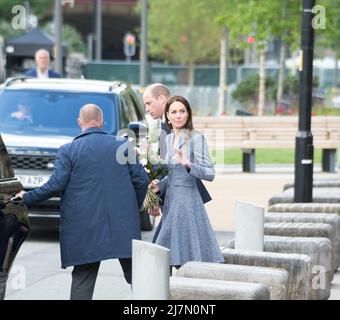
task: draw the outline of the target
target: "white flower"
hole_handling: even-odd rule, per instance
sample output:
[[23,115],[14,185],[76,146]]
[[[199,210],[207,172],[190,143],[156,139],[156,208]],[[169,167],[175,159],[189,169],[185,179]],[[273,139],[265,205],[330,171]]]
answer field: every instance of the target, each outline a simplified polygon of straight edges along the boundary
[[144,168],[147,173],[150,174],[150,170],[146,168]]
[[146,160],[148,159],[144,158],[140,160],[140,163],[144,166],[146,166],[148,161]]

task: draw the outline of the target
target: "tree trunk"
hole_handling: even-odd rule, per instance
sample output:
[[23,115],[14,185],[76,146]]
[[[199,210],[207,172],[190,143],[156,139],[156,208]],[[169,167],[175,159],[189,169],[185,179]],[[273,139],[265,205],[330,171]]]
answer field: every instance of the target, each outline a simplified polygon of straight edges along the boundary
[[265,49],[260,49],[259,56],[260,61],[259,72],[259,94],[258,111],[258,115],[261,116],[262,116],[264,112],[265,102],[266,89],[265,84],[266,77],[265,70]]
[[[287,48],[287,44],[284,39],[285,38],[281,37],[280,58],[279,67],[279,71],[278,86],[276,98],[276,103],[279,104],[282,99],[284,86],[285,74],[285,63]],[[282,17],[283,21],[288,18],[287,17],[287,0],[285,0],[282,7]],[[285,33],[287,34],[287,30]]]
[[190,62],[188,66],[189,75],[188,76],[188,83],[189,87],[193,87],[194,85],[194,75],[195,77],[194,71],[194,67],[195,67],[193,62]]
[[277,105],[282,99],[284,86],[285,74],[285,69],[286,49],[286,44],[282,39],[281,43],[280,54],[279,72],[278,83],[278,87],[276,99]]
[[220,50],[220,69],[219,90],[219,96],[218,115],[225,114],[227,109],[226,103],[227,81],[227,56],[228,48],[227,50],[228,34],[228,30],[225,26],[223,29],[223,33],[222,33],[220,45],[221,45]]
[[247,46],[244,50],[244,64],[247,65],[251,64],[251,49],[248,47]]

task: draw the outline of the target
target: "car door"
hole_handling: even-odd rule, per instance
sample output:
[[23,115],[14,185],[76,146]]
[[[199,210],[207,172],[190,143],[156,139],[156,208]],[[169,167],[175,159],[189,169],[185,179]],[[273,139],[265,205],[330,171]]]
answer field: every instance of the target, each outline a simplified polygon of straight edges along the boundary
[[14,260],[23,242],[29,234],[30,228],[29,226],[28,211],[25,205],[20,201],[11,200],[16,193],[23,189],[19,180],[15,178],[13,170],[10,164],[10,159],[0,134],[0,300],[4,299],[7,279]]

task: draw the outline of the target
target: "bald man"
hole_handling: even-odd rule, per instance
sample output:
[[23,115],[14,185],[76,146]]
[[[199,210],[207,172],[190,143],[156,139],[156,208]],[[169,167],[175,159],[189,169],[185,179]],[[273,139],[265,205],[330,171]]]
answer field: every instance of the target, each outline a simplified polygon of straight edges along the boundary
[[108,134],[102,130],[103,122],[103,114],[101,109],[93,104],[87,104],[80,109],[78,123],[83,132],[71,142],[60,147],[56,157],[54,171],[49,180],[42,186],[26,193],[22,191],[16,195],[23,198],[24,203],[29,206],[52,197],[61,195],[60,217],[60,239],[62,268],[74,266],[72,273],[71,300],[91,300],[101,260],[118,258],[123,270],[126,281],[131,285],[132,269],[131,261],[132,251],[132,239],[141,239],[139,210],[145,197],[149,181],[147,174],[136,158],[135,152],[127,152],[133,150],[127,141]]
[[35,54],[35,62],[37,67],[34,69],[28,70],[25,74],[25,75],[30,77],[45,78],[61,78],[60,74],[49,69],[50,60],[50,56],[48,51],[44,49],[39,49]]

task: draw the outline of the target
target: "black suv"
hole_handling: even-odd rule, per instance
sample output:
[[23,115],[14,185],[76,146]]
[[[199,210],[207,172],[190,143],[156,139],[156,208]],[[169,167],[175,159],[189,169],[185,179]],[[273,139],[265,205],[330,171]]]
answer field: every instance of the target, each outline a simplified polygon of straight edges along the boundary
[[[103,109],[104,118],[103,129],[112,134],[121,136],[126,135],[127,129],[132,129],[138,139],[146,138],[147,132],[147,125],[141,104],[134,90],[122,82],[114,82],[67,79],[47,79],[15,78],[9,80],[0,87],[0,130],[3,141],[6,146],[15,175],[26,191],[42,185],[48,180],[53,170],[56,153],[61,145],[70,141],[81,132],[76,122],[80,109],[84,104],[91,103],[99,105]],[[42,228],[59,225],[59,197],[55,197],[29,208],[29,217],[32,226],[38,226]],[[152,230],[155,219],[144,212],[141,215],[141,230]]]

